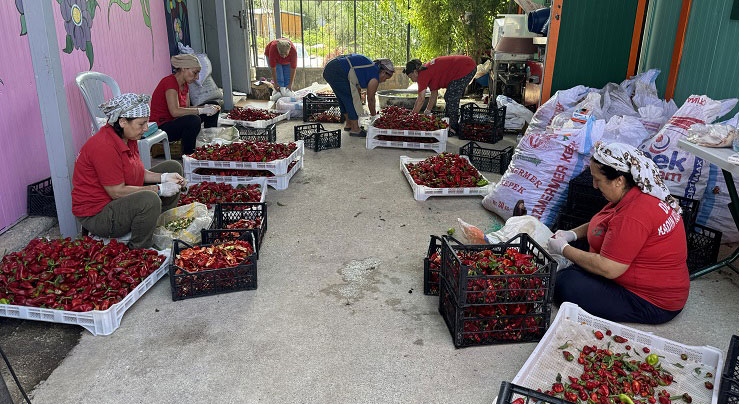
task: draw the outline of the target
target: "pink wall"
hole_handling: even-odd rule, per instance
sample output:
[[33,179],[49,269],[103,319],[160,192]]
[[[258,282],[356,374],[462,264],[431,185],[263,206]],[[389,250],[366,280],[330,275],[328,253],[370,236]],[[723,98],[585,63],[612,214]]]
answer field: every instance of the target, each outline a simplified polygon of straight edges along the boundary
[[[49,166],[27,37],[19,35],[21,29],[18,12],[13,1],[0,1],[0,41],[3,45],[0,63],[0,79],[4,82],[0,86],[0,189],[0,231],[16,221],[26,213],[26,185],[49,176]],[[99,2],[90,32],[94,55],[93,71],[101,72],[115,78],[123,92],[151,93],[161,78],[170,72],[167,36],[163,0],[150,0],[152,31],[145,24],[140,1],[133,1],[130,11],[126,12],[113,3],[108,10],[107,2]],[[80,72],[90,70],[90,63],[84,51],[76,49],[69,54],[61,51],[66,45],[65,24],[59,6],[55,6],[56,30],[60,51],[63,76],[76,150],[80,149],[91,133],[90,120],[83,100],[75,82],[76,75]],[[84,0],[72,0],[81,4]],[[71,0],[64,0],[62,6]]]

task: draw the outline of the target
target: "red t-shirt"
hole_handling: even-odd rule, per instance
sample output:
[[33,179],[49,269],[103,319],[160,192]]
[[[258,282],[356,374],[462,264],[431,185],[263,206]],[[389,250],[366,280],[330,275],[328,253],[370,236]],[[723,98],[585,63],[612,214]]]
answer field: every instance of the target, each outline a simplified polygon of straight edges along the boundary
[[683,308],[687,300],[689,292],[689,276],[686,263],[687,255],[686,235],[681,216],[664,202],[634,187],[616,205],[610,203],[594,216],[589,223],[587,236],[591,251],[617,262],[629,265],[628,269],[614,281],[651,303],[665,310],[675,311]]
[[76,161],[73,175],[72,208],[73,214],[78,217],[85,217],[97,215],[112,199],[103,187],[116,185],[122,183],[133,186],[144,186],[145,169],[140,159],[137,141],[131,139],[126,142],[118,136],[109,124],[102,128],[84,144]]
[[450,82],[462,78],[474,70],[477,66],[474,60],[468,56],[460,55],[454,55],[450,56],[443,56],[433,59],[424,65],[427,69],[419,71],[417,82],[419,93],[423,92],[428,88],[433,91],[443,88],[447,88]]
[[166,98],[166,91],[170,89],[176,90],[178,94],[179,106],[182,107],[187,107],[189,88],[188,84],[186,82],[181,90],[174,75],[173,74],[163,78],[157,86],[152,95],[151,101],[150,122],[156,122],[158,125],[175,119],[171,114],[170,114]]
[[278,64],[283,64],[281,65],[289,64],[293,69],[297,68],[297,52],[294,44],[290,41],[291,48],[287,56],[288,57],[283,58],[279,53],[277,47],[277,40],[273,40],[266,46],[265,51],[265,55],[269,60],[270,66],[275,66]]

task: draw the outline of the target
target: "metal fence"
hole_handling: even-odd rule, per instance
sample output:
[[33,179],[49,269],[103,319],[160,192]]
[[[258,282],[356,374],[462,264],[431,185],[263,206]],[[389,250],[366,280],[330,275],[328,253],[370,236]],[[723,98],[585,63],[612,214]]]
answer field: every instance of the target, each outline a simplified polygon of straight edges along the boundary
[[[408,0],[279,0],[280,34],[294,43],[298,53],[298,67],[323,67],[333,57],[349,53],[361,53],[373,59],[382,57],[389,58],[396,64],[404,65],[408,58],[417,47],[416,32],[408,22]],[[275,21],[275,0],[247,0],[250,15],[253,57],[255,66],[267,66],[264,51],[266,45],[276,37],[277,31]]]

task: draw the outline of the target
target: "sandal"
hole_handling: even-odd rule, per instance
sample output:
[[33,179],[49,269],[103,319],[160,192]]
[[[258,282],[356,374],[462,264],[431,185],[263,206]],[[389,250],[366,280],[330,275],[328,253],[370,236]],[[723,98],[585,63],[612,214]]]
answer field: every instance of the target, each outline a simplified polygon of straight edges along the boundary
[[349,132],[350,137],[351,136],[358,137],[366,137],[367,135],[367,133],[365,129],[361,128],[360,130],[361,131],[356,133],[352,132]]
[[[351,128],[349,127],[344,127],[343,130],[349,132],[351,131]],[[364,130],[365,129],[361,126],[360,125],[360,130]]]

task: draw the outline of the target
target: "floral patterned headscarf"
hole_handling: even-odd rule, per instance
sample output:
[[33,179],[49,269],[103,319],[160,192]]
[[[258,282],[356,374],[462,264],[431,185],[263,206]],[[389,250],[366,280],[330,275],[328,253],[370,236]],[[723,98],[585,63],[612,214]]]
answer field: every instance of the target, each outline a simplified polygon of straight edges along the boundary
[[671,196],[669,190],[662,179],[658,168],[654,162],[646,156],[643,152],[628,144],[618,143],[605,144],[600,141],[595,144],[593,156],[596,161],[613,168],[621,172],[626,172],[631,174],[639,189],[643,192],[653,196],[667,203],[674,210],[679,214],[683,211],[675,198]]
[[99,106],[104,114],[108,117],[108,123],[112,125],[121,117],[128,118],[133,118],[148,117],[150,114],[149,102],[151,98],[149,95],[143,94],[126,93],[113,98]]

